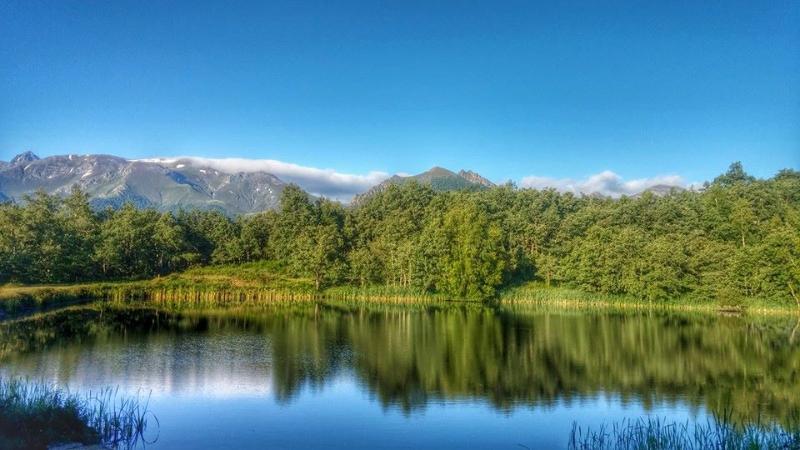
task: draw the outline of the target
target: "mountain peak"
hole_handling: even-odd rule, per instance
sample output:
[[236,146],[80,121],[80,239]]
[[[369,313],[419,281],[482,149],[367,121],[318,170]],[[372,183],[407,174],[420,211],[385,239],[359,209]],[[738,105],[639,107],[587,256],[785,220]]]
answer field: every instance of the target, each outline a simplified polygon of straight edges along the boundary
[[457,173],[439,166],[435,166],[430,169],[417,175],[403,176],[395,175],[374,186],[362,194],[357,195],[353,200],[354,204],[358,204],[367,198],[386,189],[391,185],[398,185],[410,182],[416,182],[430,187],[434,190],[439,192],[450,191],[482,189],[494,186],[494,183],[472,171],[461,171]]
[[448,169],[438,166],[433,166],[428,170],[415,176],[415,177],[419,177],[429,179],[435,178],[450,177],[456,176],[456,174]]
[[17,155],[11,160],[11,164],[28,163],[34,161],[41,159],[31,151],[26,151]]
[[443,167],[439,166],[432,166],[427,172],[427,173],[448,174],[453,174],[453,172]]

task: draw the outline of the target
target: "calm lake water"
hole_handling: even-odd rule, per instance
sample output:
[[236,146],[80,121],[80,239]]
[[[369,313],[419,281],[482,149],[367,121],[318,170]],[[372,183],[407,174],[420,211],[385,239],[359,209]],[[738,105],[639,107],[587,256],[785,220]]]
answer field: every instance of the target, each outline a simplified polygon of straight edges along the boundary
[[464,306],[432,307],[360,307],[313,304],[235,311],[182,311],[135,307],[79,307],[0,324],[0,376],[29,376],[85,392],[112,385],[127,393],[150,396],[149,407],[161,423],[147,430],[151,449],[282,448],[485,448],[490,449],[565,448],[573,422],[593,427],[616,420],[649,415],[683,421],[701,420],[727,411],[741,420],[787,422],[800,406],[800,333],[797,318],[751,318],[653,313],[580,312]]

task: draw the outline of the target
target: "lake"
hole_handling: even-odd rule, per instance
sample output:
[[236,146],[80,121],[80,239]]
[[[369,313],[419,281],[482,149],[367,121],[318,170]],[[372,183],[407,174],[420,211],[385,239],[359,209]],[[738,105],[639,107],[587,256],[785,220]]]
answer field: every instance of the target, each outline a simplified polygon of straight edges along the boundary
[[233,310],[183,310],[132,303],[124,306],[92,305],[74,307],[0,324],[0,376],[25,376],[86,392],[110,385],[129,395],[149,396],[149,408],[159,420],[146,431],[152,449],[281,448],[484,448],[488,449],[565,448],[573,424],[595,427],[627,418],[654,416],[677,421],[704,421],[715,415],[729,414],[740,420],[787,423],[800,408],[800,334],[797,317],[743,317],[655,312],[578,311],[497,307],[460,304],[441,306],[360,306],[318,303]]

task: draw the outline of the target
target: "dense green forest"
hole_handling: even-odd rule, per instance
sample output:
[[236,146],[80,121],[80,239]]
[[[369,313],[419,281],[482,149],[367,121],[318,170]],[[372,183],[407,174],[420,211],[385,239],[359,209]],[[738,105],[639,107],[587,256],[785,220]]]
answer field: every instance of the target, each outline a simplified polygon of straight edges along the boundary
[[37,193],[22,204],[0,204],[0,282],[51,283],[154,277],[198,265],[274,260],[290,275],[312,278],[317,288],[339,284],[368,285],[383,284],[446,294],[456,298],[485,299],[494,297],[500,288],[533,279],[607,294],[627,294],[650,302],[681,297],[736,305],[756,297],[800,307],[800,171],[785,169],[766,181],[753,178],[736,162],[728,171],[697,191],[676,190],[662,197],[651,193],[617,199],[576,195],[549,190],[518,189],[511,184],[479,191],[437,192],[427,186],[415,183],[392,186],[349,207],[324,199],[313,200],[295,185],[284,189],[279,210],[231,219],[218,212],[197,210],[162,213],[127,205],[117,210],[92,211],[86,194],[76,188],[66,198]]

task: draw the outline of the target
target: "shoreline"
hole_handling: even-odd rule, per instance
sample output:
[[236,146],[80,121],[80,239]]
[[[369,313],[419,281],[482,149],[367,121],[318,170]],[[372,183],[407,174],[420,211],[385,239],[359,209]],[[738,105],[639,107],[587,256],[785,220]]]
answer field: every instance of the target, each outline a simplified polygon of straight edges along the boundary
[[650,302],[559,287],[549,287],[532,284],[501,291],[496,298],[488,301],[453,299],[437,294],[419,293],[410,290],[388,286],[372,286],[363,288],[345,285],[335,286],[319,291],[300,286],[287,287],[281,283],[245,283],[235,278],[217,278],[214,283],[195,282],[177,276],[146,280],[87,283],[59,285],[24,285],[0,286],[0,320],[11,319],[39,312],[95,301],[107,301],[132,299],[184,305],[227,307],[290,302],[325,301],[349,301],[369,303],[433,305],[459,302],[473,304],[499,305],[505,307],[526,306],[554,307],[559,309],[640,311],[653,310],[729,315],[800,316],[800,310],[786,306],[765,304],[762,300],[750,305],[725,306],[711,302],[693,303],[685,299],[663,302]]

